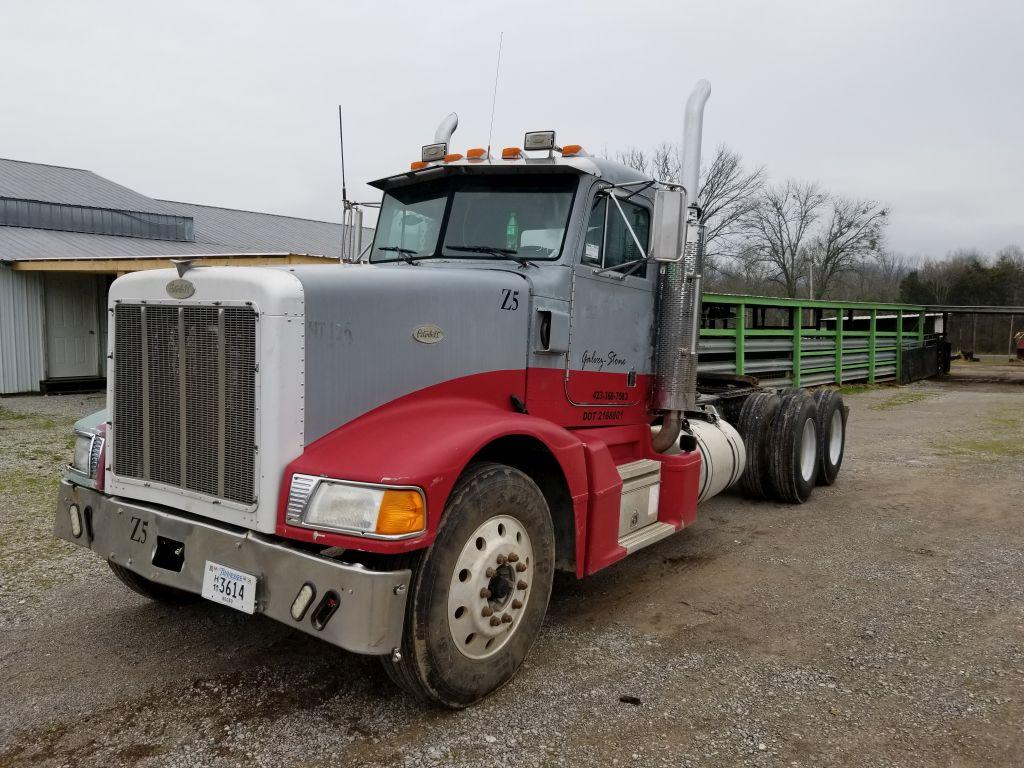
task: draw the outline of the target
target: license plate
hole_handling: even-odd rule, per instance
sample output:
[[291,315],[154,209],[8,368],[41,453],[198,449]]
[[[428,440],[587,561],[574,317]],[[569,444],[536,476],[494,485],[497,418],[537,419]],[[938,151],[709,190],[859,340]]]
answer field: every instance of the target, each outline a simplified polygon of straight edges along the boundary
[[206,560],[202,590],[202,597],[252,615],[255,609],[256,577],[223,565]]

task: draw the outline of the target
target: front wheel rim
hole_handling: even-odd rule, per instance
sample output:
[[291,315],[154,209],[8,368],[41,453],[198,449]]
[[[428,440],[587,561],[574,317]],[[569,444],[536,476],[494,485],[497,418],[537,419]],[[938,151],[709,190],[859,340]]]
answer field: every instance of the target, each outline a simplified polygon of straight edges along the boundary
[[453,568],[448,597],[447,612],[449,629],[456,648],[466,657],[478,660],[491,656],[503,648],[517,631],[529,601],[533,583],[535,562],[531,539],[526,529],[518,519],[507,515],[497,515],[483,522],[468,539]]

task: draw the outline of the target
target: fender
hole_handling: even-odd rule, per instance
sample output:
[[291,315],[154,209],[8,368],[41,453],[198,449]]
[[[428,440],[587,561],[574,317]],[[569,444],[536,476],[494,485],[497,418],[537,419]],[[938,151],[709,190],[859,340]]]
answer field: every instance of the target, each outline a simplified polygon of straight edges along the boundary
[[[407,552],[430,546],[453,485],[473,456],[492,441],[505,436],[527,436],[537,439],[550,450],[563,471],[573,503],[577,531],[586,522],[588,490],[586,461],[582,442],[571,432],[547,420],[511,410],[510,395],[524,396],[526,371],[500,371],[472,375],[430,387],[392,401],[340,427],[312,443],[285,469],[278,509],[277,535],[324,545],[388,554]],[[286,524],[285,511],[292,474],[321,475],[360,482],[418,486],[425,491],[427,507],[427,530],[423,535],[409,539],[389,540],[316,531]],[[577,556],[582,559],[585,536],[577,536]]]

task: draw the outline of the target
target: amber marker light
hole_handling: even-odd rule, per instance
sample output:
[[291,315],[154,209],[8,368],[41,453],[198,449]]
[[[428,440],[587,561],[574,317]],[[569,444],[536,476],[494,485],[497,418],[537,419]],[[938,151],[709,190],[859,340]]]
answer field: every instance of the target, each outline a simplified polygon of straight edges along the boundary
[[472,148],[467,150],[466,155],[468,160],[481,160],[485,158],[486,154],[486,150],[483,148]]
[[576,155],[580,154],[583,150],[582,146],[577,144],[570,144],[562,147],[561,151],[563,156],[567,157]]
[[463,155],[459,153],[451,153],[445,155],[443,159],[445,163],[454,162],[462,159]]
[[395,536],[416,533],[424,530],[426,526],[425,508],[423,498],[420,492],[416,490],[392,490],[385,491],[380,507],[375,532],[379,535]]
[[415,161],[410,164],[411,170],[416,171],[427,167],[429,163],[422,161]]
[[506,160],[513,159],[517,159],[521,156],[522,152],[521,148],[515,147],[507,147],[502,150],[502,159]]

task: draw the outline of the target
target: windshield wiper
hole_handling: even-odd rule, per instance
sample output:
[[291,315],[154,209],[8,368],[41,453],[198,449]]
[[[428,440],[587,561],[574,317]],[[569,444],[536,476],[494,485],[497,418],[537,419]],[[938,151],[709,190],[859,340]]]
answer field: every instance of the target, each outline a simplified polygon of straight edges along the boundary
[[377,251],[392,252],[398,254],[398,258],[412,265],[417,265],[416,257],[418,253],[417,251],[405,248],[394,246],[377,247]]
[[529,266],[537,267],[537,265],[530,261],[522,257],[518,256],[516,250],[491,246],[481,246],[445,246],[448,250],[453,251],[473,253],[489,254],[496,257],[509,259],[515,261],[524,267]]

